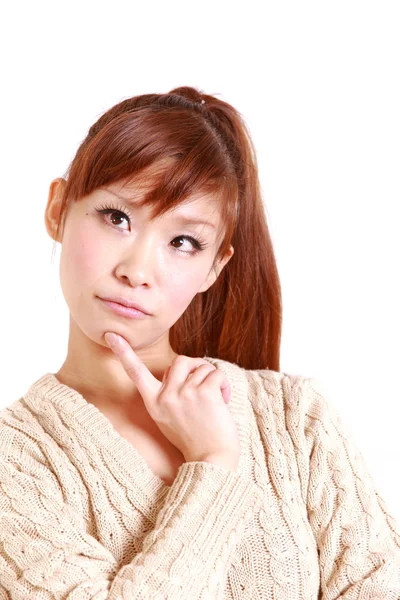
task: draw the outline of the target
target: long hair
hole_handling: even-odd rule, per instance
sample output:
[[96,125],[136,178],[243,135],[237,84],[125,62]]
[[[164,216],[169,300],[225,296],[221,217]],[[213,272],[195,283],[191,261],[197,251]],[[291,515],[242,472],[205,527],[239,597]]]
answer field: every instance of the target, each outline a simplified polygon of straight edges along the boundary
[[192,87],[178,87],[165,94],[145,94],[123,100],[104,113],[90,128],[65,174],[66,184],[62,198],[57,237],[65,219],[69,204],[106,185],[124,180],[139,180],[144,169],[156,167],[150,183],[146,180],[146,191],[140,206],[152,205],[152,219],[200,192],[211,193],[218,200],[224,226],[224,235],[213,263],[223,257],[232,243],[235,252],[209,290],[195,296],[187,308],[170,330],[170,344],[176,353],[194,357],[210,356],[232,362],[246,369],[267,369],[279,371],[282,318],[281,286],[260,190],[256,153],[242,115],[228,103]]

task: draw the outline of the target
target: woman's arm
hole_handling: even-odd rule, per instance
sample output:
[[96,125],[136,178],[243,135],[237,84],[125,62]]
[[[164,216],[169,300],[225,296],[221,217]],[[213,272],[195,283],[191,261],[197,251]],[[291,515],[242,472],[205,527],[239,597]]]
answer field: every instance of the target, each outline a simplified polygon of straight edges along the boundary
[[261,500],[258,488],[236,472],[205,462],[190,462],[182,464],[158,514],[154,529],[144,537],[143,550],[128,564],[119,569],[115,559],[109,550],[78,526],[70,506],[66,504],[57,477],[39,457],[26,449],[32,445],[24,443],[24,434],[3,425],[0,431],[0,600],[149,600],[154,599],[172,600],[200,598],[202,591],[208,588],[211,598],[222,598],[226,575],[234,551],[241,538],[246,523]]
[[303,381],[300,399],[301,430],[295,444],[306,449],[309,463],[307,498],[308,517],[318,546],[320,568],[322,600],[400,600],[400,535],[398,525],[388,511],[368,471],[364,460],[336,412],[322,392],[320,382],[311,378]]

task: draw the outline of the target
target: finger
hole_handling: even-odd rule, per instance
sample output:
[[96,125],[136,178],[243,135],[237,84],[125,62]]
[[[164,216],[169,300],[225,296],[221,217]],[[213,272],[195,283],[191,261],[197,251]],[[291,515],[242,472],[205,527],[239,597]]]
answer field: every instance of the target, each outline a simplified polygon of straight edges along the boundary
[[202,374],[200,378],[202,382],[215,371],[221,377],[222,375],[222,381],[220,381],[220,390],[225,403],[228,404],[230,400],[230,383],[226,376],[218,369],[203,359],[183,356],[174,358],[174,360],[171,366],[171,370],[168,381],[170,381],[172,386],[184,385],[186,381],[191,382],[194,377],[199,377],[195,374],[204,366],[212,366],[212,368],[205,377]]
[[226,376],[221,370],[217,368],[216,370],[209,373],[204,380],[204,382],[210,381],[214,384],[219,384],[221,393],[223,397],[225,403],[228,404],[230,400],[231,392],[231,388],[229,380]]
[[150,401],[157,397],[162,384],[150,371],[134,351],[127,340],[118,334],[111,332],[105,332],[104,337],[106,342],[119,359],[125,370],[137,387],[139,392],[144,400]]
[[170,370],[168,375],[168,379],[166,382],[166,386],[168,386],[172,389],[177,389],[182,387],[188,378],[190,374],[194,373],[199,366],[204,365],[210,365],[210,363],[201,358],[193,357],[188,357],[184,355],[177,355],[170,366]]
[[168,377],[171,367],[169,366],[168,366],[164,373],[162,381],[164,383]]
[[201,384],[209,373],[217,368],[209,363],[206,364],[203,364],[199,366],[187,376],[184,386],[191,386],[195,387]]

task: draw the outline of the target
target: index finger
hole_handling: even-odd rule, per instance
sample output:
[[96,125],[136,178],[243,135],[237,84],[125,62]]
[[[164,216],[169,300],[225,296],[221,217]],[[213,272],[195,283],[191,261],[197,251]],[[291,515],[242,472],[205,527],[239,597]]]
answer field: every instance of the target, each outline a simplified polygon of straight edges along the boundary
[[104,336],[106,343],[117,356],[128,375],[136,385],[140,393],[144,400],[152,400],[157,397],[162,384],[150,371],[135,352],[127,340],[120,335],[113,332],[106,332]]

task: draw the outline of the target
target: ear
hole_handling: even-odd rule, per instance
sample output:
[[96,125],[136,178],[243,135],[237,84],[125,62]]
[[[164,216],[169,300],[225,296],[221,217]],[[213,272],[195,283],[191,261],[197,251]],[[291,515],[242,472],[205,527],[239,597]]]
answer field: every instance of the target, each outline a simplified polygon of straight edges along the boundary
[[234,249],[231,244],[229,249],[223,258],[213,267],[208,275],[206,280],[198,292],[199,293],[206,291],[211,287],[218,277],[224,267],[230,260],[234,253]]
[[53,180],[50,184],[47,204],[44,217],[46,229],[49,235],[52,239],[61,243],[62,241],[62,232],[59,232],[59,236],[57,238],[57,227],[60,219],[61,207],[61,202],[64,189],[66,184],[66,180],[60,177]]

